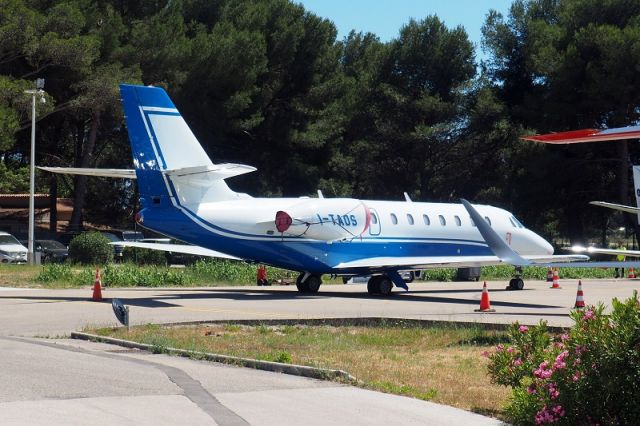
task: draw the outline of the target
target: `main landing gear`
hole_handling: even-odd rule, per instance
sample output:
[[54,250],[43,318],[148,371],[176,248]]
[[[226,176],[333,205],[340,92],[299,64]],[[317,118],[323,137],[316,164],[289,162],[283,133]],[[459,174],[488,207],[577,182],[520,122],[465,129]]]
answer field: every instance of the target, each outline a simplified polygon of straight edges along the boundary
[[373,275],[369,280],[367,284],[367,289],[369,294],[373,295],[377,294],[379,295],[388,296],[392,293],[393,283],[389,277],[385,275]]
[[309,294],[313,294],[317,293],[322,283],[321,275],[312,274],[304,272],[297,277],[296,284],[297,288],[300,293]]
[[522,278],[522,276],[523,272],[522,267],[516,267],[515,270],[515,277],[510,280],[507,289],[510,290],[522,290],[524,287],[524,282]]

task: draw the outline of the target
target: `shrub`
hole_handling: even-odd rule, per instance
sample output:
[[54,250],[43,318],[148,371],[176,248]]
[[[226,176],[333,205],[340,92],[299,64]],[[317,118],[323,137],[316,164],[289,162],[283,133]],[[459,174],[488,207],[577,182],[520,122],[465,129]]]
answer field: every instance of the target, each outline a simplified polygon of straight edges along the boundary
[[514,388],[512,398],[505,411],[513,424],[634,424],[640,417],[640,308],[635,292],[633,297],[623,302],[614,299],[612,303],[613,309],[611,315],[605,315],[603,305],[589,307],[583,311],[574,311],[571,315],[576,323],[569,332],[555,337],[549,336],[544,321],[537,326],[528,327],[515,324],[510,328],[511,344],[497,346],[495,352],[489,355],[489,373],[493,382]]
[[113,260],[114,253],[114,249],[107,237],[98,232],[87,232],[79,235],[72,239],[69,245],[69,258],[73,261],[83,264],[102,265],[109,263]]

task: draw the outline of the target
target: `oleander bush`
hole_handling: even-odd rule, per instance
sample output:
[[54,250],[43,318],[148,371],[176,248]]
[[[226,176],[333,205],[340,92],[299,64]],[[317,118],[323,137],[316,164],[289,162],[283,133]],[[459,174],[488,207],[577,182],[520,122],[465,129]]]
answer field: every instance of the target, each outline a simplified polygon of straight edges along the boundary
[[589,424],[611,425],[626,424],[636,424],[640,416],[640,318],[640,305],[635,291],[633,297],[623,302],[613,299],[611,315],[605,315],[603,305],[573,311],[571,315],[576,324],[567,332],[556,336],[550,335],[544,322],[530,327],[514,323],[510,330],[510,344],[498,344],[492,354],[485,353],[489,358],[488,371],[493,382],[513,388],[512,397],[506,409],[508,420],[514,424],[543,424],[554,423],[560,425]]

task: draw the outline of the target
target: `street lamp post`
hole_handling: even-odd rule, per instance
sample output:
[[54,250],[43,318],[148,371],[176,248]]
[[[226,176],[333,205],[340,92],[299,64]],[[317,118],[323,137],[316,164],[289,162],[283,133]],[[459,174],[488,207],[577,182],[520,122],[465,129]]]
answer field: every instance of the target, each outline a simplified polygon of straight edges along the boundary
[[26,90],[25,93],[32,95],[32,123],[31,136],[30,159],[30,182],[29,205],[28,232],[28,260],[29,264],[35,264],[34,237],[34,225],[35,219],[34,202],[35,180],[35,132],[36,110],[36,96],[40,96],[42,101],[44,101],[44,79],[36,79],[36,90]]

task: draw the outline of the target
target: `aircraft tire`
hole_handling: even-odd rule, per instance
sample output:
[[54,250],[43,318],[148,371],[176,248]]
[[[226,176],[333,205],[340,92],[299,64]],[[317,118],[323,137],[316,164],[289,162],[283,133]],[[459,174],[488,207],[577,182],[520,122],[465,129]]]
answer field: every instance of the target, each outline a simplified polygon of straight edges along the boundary
[[368,280],[367,287],[368,293],[372,295],[379,294],[380,294],[380,288],[379,283],[381,278],[382,277],[378,275],[374,275]]
[[304,277],[304,273],[301,273],[296,281],[296,287],[300,293],[311,294],[317,293],[322,283],[321,275],[310,275],[303,283],[302,278]]
[[378,281],[378,293],[384,296],[388,296],[392,294],[393,284],[393,283],[389,277],[385,276],[381,276],[379,280]]
[[509,288],[513,290],[522,290],[524,287],[524,281],[520,278],[514,278],[510,280],[509,284]]
[[320,275],[312,275],[307,278],[307,279],[305,283],[306,285],[306,293],[309,293],[314,294],[318,292],[320,287],[322,283],[322,279]]

